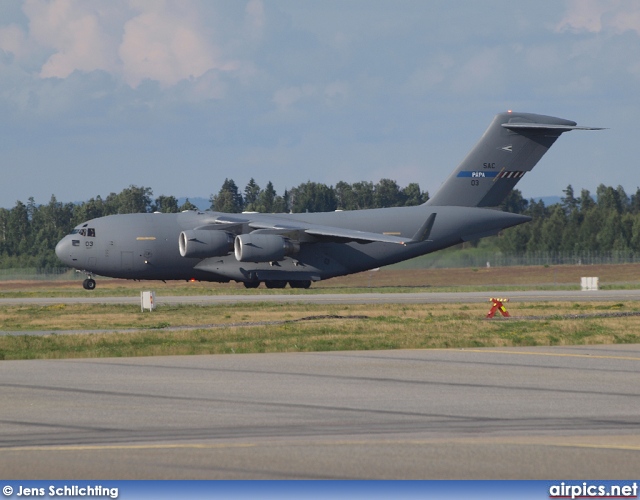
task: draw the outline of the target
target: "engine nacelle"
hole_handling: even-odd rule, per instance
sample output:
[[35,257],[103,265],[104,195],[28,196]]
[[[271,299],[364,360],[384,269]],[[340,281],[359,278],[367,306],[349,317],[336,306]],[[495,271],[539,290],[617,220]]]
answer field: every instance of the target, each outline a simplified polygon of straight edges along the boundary
[[221,230],[187,230],[180,233],[179,238],[179,249],[181,257],[196,258],[202,258],[222,256],[226,255],[233,250],[233,235]]
[[236,236],[234,246],[235,256],[238,261],[243,262],[270,262],[283,260],[286,256],[293,255],[299,252],[300,248],[299,244],[279,235],[269,234],[244,234]]

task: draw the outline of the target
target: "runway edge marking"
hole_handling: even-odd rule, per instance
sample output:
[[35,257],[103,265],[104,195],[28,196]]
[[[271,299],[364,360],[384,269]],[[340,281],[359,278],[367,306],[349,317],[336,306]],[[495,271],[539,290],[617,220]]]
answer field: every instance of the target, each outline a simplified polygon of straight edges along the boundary
[[469,349],[465,348],[460,350],[465,352],[488,353],[511,354],[523,355],[542,356],[565,357],[572,357],[592,359],[612,359],[623,360],[640,361],[640,357],[621,356],[603,355],[578,354],[572,353],[559,353],[537,352],[515,351],[493,350]]

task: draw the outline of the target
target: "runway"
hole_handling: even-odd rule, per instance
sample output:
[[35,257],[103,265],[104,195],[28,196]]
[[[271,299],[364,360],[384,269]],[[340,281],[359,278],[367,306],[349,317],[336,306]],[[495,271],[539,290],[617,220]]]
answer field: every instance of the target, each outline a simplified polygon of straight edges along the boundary
[[640,345],[447,350],[414,350],[269,354],[0,362],[0,470],[4,479],[284,479],[320,478],[341,479],[628,479],[636,476],[640,459]]
[[[497,287],[495,291],[471,292],[448,292],[388,293],[373,291],[369,293],[359,293],[355,294],[302,292],[289,294],[254,294],[222,295],[156,296],[156,305],[195,304],[254,303],[263,302],[292,303],[300,302],[322,304],[421,303],[456,303],[485,302],[492,296],[506,296],[513,302],[567,301],[572,302],[595,301],[617,301],[640,300],[640,289],[630,290],[606,290],[594,291],[560,290],[510,291]],[[47,305],[64,303],[69,304],[140,304],[140,296],[128,297],[115,297],[93,296],[89,294],[80,297],[0,298],[0,305]]]

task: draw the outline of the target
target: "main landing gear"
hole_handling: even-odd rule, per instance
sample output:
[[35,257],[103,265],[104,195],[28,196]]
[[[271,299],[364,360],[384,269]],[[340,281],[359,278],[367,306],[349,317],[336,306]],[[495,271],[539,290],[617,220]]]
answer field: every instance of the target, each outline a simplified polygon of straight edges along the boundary
[[311,280],[300,280],[298,281],[290,281],[289,284],[291,288],[297,288],[306,289],[310,288],[311,284]]
[[92,278],[88,278],[83,281],[83,288],[87,290],[94,290],[96,286],[96,281]]
[[[280,289],[285,288],[288,283],[291,288],[295,288],[308,289],[311,285],[311,280],[304,280],[290,281],[288,282],[284,280],[266,280],[264,282],[266,287],[270,289]],[[254,289],[259,287],[261,283],[260,281],[246,281],[242,283],[244,284],[245,288],[250,289]]]

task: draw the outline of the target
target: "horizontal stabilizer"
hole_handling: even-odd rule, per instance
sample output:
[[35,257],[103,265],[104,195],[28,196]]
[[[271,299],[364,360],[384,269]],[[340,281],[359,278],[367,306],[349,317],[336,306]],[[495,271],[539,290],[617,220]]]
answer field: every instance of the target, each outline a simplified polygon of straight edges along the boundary
[[503,123],[502,127],[513,130],[550,130],[561,132],[576,130],[604,130],[604,128],[596,127],[588,127],[584,126],[555,124],[535,123]]

